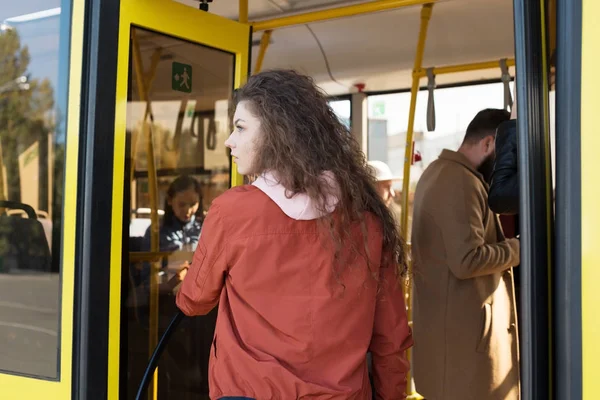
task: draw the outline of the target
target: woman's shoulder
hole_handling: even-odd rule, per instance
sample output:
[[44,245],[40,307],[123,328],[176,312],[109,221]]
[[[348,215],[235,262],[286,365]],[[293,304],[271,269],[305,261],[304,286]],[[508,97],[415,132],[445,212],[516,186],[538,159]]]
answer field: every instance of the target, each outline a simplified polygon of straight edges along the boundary
[[243,185],[234,187],[227,190],[213,200],[210,207],[211,209],[216,210],[221,214],[238,214],[244,210],[253,210],[268,200],[259,189],[251,185]]
[[255,186],[246,184],[247,185],[243,185],[232,187],[224,192],[220,195],[215,198],[212,203],[214,205],[223,205],[238,201],[240,197],[244,197],[246,203],[248,200],[248,195],[258,194],[259,190]]

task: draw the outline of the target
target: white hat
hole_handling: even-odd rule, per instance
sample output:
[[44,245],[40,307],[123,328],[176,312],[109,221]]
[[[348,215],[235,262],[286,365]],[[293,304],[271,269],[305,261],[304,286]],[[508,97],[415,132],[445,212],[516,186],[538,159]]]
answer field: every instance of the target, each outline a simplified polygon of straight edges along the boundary
[[368,164],[371,170],[377,181],[400,180],[403,178],[400,176],[394,176],[389,166],[385,163],[381,161],[369,161]]

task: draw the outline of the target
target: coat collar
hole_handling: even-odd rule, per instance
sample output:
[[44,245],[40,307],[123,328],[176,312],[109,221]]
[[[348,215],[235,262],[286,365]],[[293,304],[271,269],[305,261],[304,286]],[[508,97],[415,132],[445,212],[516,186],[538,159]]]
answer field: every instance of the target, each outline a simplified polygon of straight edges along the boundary
[[467,169],[477,177],[484,185],[489,190],[489,185],[485,180],[482,174],[474,167],[472,165],[465,155],[459,152],[446,149],[444,149],[438,158],[445,160],[457,163],[461,165]]

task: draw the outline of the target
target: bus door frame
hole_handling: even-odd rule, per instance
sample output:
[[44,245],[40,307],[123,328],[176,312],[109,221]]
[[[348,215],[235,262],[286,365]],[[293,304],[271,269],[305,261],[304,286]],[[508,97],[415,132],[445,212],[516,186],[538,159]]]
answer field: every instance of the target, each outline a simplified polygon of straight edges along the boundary
[[[235,56],[234,88],[241,86],[248,75],[252,27],[248,24],[231,20],[170,0],[120,0],[86,0],[94,4],[86,15],[86,39],[90,44],[83,62],[88,64],[89,71],[84,70],[87,97],[91,98],[82,114],[89,122],[85,145],[87,155],[82,163],[79,184],[86,194],[79,205],[97,224],[83,224],[77,229],[83,237],[79,240],[81,278],[76,297],[76,319],[82,322],[74,340],[73,369],[76,373],[73,381],[72,398],[100,398],[117,399],[122,397],[126,371],[120,368],[124,360],[121,348],[123,337],[121,308],[122,296],[122,263],[129,256],[122,237],[129,227],[123,225],[131,212],[123,207],[126,182],[126,121],[130,73],[131,37],[132,27],[138,27],[227,52]],[[231,182],[234,186],[242,183],[242,178],[232,164]]]

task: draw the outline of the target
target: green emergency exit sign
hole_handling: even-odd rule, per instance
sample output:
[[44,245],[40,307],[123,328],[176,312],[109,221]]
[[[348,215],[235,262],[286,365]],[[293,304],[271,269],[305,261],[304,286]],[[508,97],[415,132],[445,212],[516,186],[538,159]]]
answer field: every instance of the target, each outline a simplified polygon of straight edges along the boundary
[[374,117],[384,117],[385,115],[385,103],[383,102],[376,102],[373,106],[372,108]]
[[191,93],[192,89],[192,66],[183,63],[173,62],[172,65],[172,88],[173,90],[187,93]]

